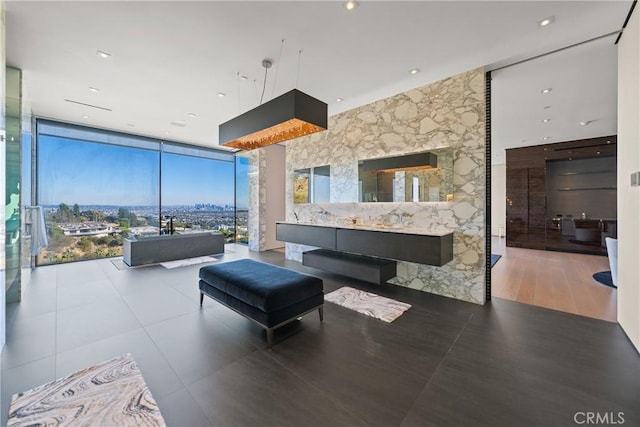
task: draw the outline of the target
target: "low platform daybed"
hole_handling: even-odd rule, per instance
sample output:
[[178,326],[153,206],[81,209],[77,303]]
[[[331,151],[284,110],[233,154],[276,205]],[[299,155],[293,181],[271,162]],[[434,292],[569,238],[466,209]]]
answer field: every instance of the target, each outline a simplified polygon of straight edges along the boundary
[[201,268],[199,273],[200,305],[205,295],[219,302],[256,323],[266,330],[268,349],[273,346],[273,330],[317,309],[322,322],[323,318],[323,307],[324,297],[322,280],[318,278],[273,265],[249,259],[243,259],[234,261],[206,266]]

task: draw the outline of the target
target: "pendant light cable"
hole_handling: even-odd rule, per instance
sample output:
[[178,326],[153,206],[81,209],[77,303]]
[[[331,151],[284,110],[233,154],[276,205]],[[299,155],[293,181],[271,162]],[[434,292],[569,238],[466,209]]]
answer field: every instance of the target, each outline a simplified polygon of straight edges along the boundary
[[279,70],[279,66],[281,62],[282,53],[283,51],[283,47],[285,42],[285,38],[281,40],[281,45],[276,67],[274,79],[271,92],[271,98],[273,98]]
[[258,102],[260,102],[259,91],[258,91],[256,79],[253,80],[255,92],[256,94],[256,98]]
[[272,67],[273,62],[269,59],[263,59],[262,61],[262,65],[265,69],[264,79],[262,93],[259,100],[259,105],[262,105],[263,99],[265,93],[266,87],[268,69]]
[[241,113],[241,103],[240,84],[240,74],[238,70],[237,75],[237,84],[238,102],[238,113]]
[[260,105],[262,105],[264,95],[266,87],[267,75],[268,71],[268,67],[265,67],[264,79],[262,93],[260,99]]
[[297,69],[296,82],[296,86],[294,87],[298,88],[298,84],[300,71],[300,66],[302,50],[299,50],[298,60]]

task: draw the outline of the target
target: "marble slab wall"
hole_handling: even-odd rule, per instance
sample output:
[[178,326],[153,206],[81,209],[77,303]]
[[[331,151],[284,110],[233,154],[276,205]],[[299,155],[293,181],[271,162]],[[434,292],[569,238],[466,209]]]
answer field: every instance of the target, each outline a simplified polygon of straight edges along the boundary
[[[484,267],[485,155],[485,74],[483,69],[476,69],[330,117],[329,130],[290,141],[287,145],[286,213],[288,221],[295,222],[297,214],[299,222],[334,223],[347,223],[355,218],[364,223],[382,223],[407,227],[439,229],[450,229],[454,231],[454,260],[441,267],[403,262],[398,263],[398,276],[392,280],[394,284],[480,304],[485,303]],[[420,202],[358,203],[358,160],[406,154],[451,146],[454,159],[453,202]],[[331,203],[293,204],[293,170],[323,165],[331,165]],[[287,243],[286,258],[301,261],[302,252],[311,248],[305,246]]]
[[267,190],[266,179],[266,152],[262,149],[257,149],[250,152],[248,156],[249,160],[249,180],[248,233],[248,245],[250,250],[255,251],[261,251],[265,247],[266,233],[266,216],[265,212],[266,206],[266,194]]

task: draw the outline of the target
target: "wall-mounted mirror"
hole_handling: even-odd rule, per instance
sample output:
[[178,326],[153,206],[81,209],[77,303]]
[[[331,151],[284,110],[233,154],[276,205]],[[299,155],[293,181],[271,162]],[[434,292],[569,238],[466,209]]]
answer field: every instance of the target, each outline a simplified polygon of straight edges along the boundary
[[422,152],[399,156],[362,160],[358,162],[359,202],[428,202],[451,201],[453,196],[453,151],[450,147]]
[[303,169],[298,169],[294,171],[294,203],[326,203],[330,202],[330,166],[327,165]]

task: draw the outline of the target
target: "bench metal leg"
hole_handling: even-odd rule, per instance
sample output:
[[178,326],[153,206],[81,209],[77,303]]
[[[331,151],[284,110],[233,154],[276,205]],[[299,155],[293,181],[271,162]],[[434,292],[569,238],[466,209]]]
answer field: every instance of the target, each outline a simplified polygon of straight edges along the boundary
[[200,306],[204,305],[203,304],[203,301],[204,295],[201,291],[200,296]]
[[268,328],[267,330],[266,328],[267,342],[267,348],[271,349],[272,348],[273,340],[273,330],[272,328]]
[[323,320],[323,306],[320,306],[318,309],[320,321],[322,322]]

